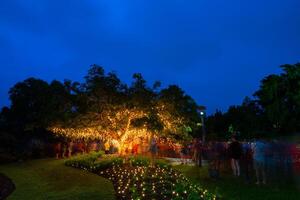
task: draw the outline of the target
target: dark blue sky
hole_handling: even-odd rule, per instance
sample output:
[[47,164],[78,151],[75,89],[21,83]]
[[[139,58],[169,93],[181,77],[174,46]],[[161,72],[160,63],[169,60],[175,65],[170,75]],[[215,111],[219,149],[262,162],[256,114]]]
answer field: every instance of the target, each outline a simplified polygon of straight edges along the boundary
[[267,74],[280,72],[279,65],[289,63],[293,64],[300,61],[300,0],[195,0],[98,0],[91,1],[85,0],[31,0],[3,0],[0,4],[0,106],[9,105],[7,92],[12,85],[31,76],[38,77],[49,81],[55,79],[61,80],[65,78],[80,81],[85,74],[90,64],[96,63],[105,67],[107,71],[116,71],[122,80],[129,82],[133,72],[141,72],[150,83],[158,79],[165,85],[173,83],[179,85],[199,103],[207,106],[210,113],[218,109],[226,110],[229,105],[241,103],[245,95],[250,95],[258,88],[259,82]]

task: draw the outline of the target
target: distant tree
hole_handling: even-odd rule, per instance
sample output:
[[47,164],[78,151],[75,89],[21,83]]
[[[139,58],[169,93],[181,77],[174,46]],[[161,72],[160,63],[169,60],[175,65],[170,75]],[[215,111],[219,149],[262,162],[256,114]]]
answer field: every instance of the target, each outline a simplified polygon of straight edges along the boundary
[[14,121],[19,123],[18,125],[27,129],[31,129],[39,127],[46,127],[48,123],[49,116],[49,112],[53,111],[49,105],[49,100],[51,97],[50,92],[50,88],[48,83],[42,80],[33,78],[30,78],[18,83],[10,89],[9,94],[11,102],[11,110]]
[[221,136],[222,132],[226,132],[231,123],[235,130],[241,132],[243,137],[254,137],[257,133],[272,134],[287,134],[300,131],[300,64],[299,63],[292,65],[282,65],[281,67],[283,71],[280,75],[270,75],[264,78],[261,82],[259,90],[255,92],[253,99],[246,97],[241,105],[235,106],[230,106],[226,113],[217,112],[213,115],[209,116],[207,120],[207,128],[211,135],[213,134]]
[[281,66],[283,73],[279,75],[272,75],[268,76],[262,80],[259,90],[254,94],[258,99],[259,103],[263,109],[267,120],[267,124],[272,128],[278,132],[291,132],[300,131],[300,102],[299,104],[300,96],[300,64],[298,63],[294,65],[285,65]]
[[205,122],[208,135],[209,138],[215,138],[213,139],[219,138],[217,139],[222,139],[226,138],[227,134],[228,134],[227,129],[228,131],[228,125],[229,123],[226,117],[221,111],[217,110],[214,114],[207,117]]

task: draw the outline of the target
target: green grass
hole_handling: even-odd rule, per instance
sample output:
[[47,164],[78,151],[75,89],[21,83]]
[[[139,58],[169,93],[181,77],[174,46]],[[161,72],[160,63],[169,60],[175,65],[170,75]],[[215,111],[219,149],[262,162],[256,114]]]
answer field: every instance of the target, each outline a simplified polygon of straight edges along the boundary
[[204,167],[202,168],[190,166],[181,165],[175,166],[175,168],[183,173],[194,182],[199,183],[205,188],[212,192],[216,192],[219,194],[221,194],[224,199],[241,200],[296,200],[300,199],[300,192],[294,184],[285,185],[281,185],[275,184],[263,186],[258,186],[252,183],[248,184],[244,183],[243,178],[236,178],[230,175],[229,172],[221,174],[221,178],[218,180],[213,180],[208,177],[208,170]]
[[[111,182],[99,176],[85,171],[64,166],[64,160],[44,159],[42,160],[37,160],[0,166],[0,172],[5,174],[12,179],[15,184],[17,189],[9,196],[8,200],[19,200],[28,199],[33,200],[47,199],[60,200],[99,199],[107,200],[115,199],[115,193]],[[211,192],[216,192],[222,195],[224,199],[243,200],[296,200],[300,199],[300,192],[294,184],[284,185],[275,184],[264,186],[257,186],[254,184],[245,184],[241,178],[234,178],[228,173],[221,173],[221,180],[213,180],[208,177],[207,168],[203,168],[182,165],[174,167],[182,172],[195,183],[199,183]]]
[[82,170],[75,169],[70,167],[66,167],[63,160],[44,159],[42,160],[37,160],[0,166],[0,171],[12,179],[16,186],[16,190],[9,196],[8,200],[19,200],[23,199],[38,200],[42,199],[46,200],[50,199],[61,200],[97,199],[103,199],[108,200],[115,199],[115,194],[112,183],[110,181],[99,176]]

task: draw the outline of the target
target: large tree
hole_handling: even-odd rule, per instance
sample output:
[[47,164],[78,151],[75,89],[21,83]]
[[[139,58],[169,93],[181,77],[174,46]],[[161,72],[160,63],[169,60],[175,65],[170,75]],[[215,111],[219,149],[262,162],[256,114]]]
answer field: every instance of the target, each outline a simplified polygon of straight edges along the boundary
[[142,136],[151,137],[155,135],[180,140],[188,139],[192,130],[196,131],[196,124],[200,121],[197,111],[197,106],[194,100],[183,92],[178,86],[170,86],[166,89],[158,90],[159,82],[155,82],[154,87],[148,87],[142,75],[137,73],[133,75],[133,83],[129,86],[122,83],[115,73],[106,73],[101,66],[93,65],[85,78],[85,83],[81,84],[78,94],[81,103],[78,104],[80,112],[67,123],[58,122],[50,127],[53,132],[70,138],[95,139],[115,139],[119,141],[121,146],[128,140]]
[[255,93],[253,99],[247,98],[243,101],[242,105],[232,106],[224,113],[218,112],[211,116],[207,119],[208,129],[210,135],[214,134],[219,136],[226,135],[229,126],[233,127],[235,131],[240,131],[243,137],[254,137],[257,133],[272,134],[274,133],[279,134],[287,134],[300,131],[300,64],[298,63],[293,65],[282,65],[281,67],[283,71],[281,74],[273,74],[266,77],[261,81],[260,88]]
[[284,72],[279,75],[272,75],[268,76],[262,80],[259,90],[254,94],[258,99],[258,101],[262,107],[269,125],[275,130],[281,132],[287,131],[289,132],[300,131],[300,64],[298,63],[294,65],[285,65],[281,66]]

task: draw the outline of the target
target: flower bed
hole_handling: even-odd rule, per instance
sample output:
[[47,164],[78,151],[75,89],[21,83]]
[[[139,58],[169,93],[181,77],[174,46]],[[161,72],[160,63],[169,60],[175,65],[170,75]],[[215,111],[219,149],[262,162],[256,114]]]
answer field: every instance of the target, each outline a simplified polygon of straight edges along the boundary
[[180,173],[172,168],[150,167],[146,167],[142,166],[134,167],[128,165],[126,166],[113,166],[113,167],[99,172],[98,174],[107,178],[112,181],[117,195],[117,199],[127,200],[132,199],[138,200],[139,199],[158,199],[156,200],[165,199],[180,199],[184,200],[189,199],[193,200],[210,199],[208,200],[216,199],[216,195],[210,193],[206,190],[202,189],[199,185],[192,184],[189,180]]
[[184,176],[179,172],[173,169],[166,161],[157,159],[154,166],[150,166],[150,159],[146,157],[130,157],[127,163],[124,163],[124,159],[117,157],[107,157],[103,156],[101,160],[93,159],[88,155],[86,155],[86,161],[85,156],[81,156],[78,158],[74,158],[66,161],[66,165],[90,171],[106,178],[112,181],[116,192],[117,198],[121,200],[156,199],[160,200],[163,199],[167,200],[172,199],[183,199],[200,200],[205,199],[210,200],[217,199],[217,196],[203,189],[200,185],[193,184]]

